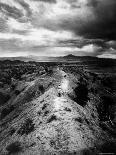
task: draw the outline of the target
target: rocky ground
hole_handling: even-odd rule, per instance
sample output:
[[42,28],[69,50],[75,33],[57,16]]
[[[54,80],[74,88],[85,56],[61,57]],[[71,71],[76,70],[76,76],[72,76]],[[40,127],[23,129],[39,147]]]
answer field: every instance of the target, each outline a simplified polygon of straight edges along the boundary
[[37,76],[29,82],[19,81],[16,86],[12,94],[10,99],[4,105],[0,106],[0,155],[50,155],[71,154],[86,155],[84,154],[96,155],[100,153],[116,153],[116,106],[115,97],[116,99],[115,91],[111,92],[108,87],[103,86],[101,78],[94,74],[92,74],[83,70],[76,69],[76,72],[72,70],[71,71],[66,67],[54,67],[52,74],[42,74],[41,76]]

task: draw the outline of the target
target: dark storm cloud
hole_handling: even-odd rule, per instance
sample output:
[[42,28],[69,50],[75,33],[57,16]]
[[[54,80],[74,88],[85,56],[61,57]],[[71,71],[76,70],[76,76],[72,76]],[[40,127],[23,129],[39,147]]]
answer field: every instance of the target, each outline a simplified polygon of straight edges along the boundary
[[[65,51],[69,52],[74,52],[78,54],[80,51],[80,54],[84,52],[85,55],[92,55],[96,56],[102,54],[106,51],[112,52],[112,49],[116,49],[116,5],[116,0],[8,0],[10,1],[4,0],[0,0],[0,36],[0,48],[4,51],[12,51],[16,52],[23,51],[36,52],[40,51],[41,53],[43,46],[49,54],[49,50],[47,50],[48,46],[51,46],[52,42],[55,44],[53,48],[52,53],[56,52],[57,55],[59,51],[63,53]],[[113,50],[114,55],[116,51]]]
[[18,2],[27,12],[27,16],[33,15],[32,14],[32,12],[30,7],[28,3],[27,3],[23,0],[17,0],[17,4]]
[[15,7],[12,7],[6,4],[2,3],[0,3],[0,11],[4,13],[8,16],[15,18],[15,19],[20,18],[24,15],[23,14],[20,10]]
[[81,39],[76,39],[74,40],[75,39],[71,40],[59,41],[60,44],[69,45],[76,46],[80,48],[84,46],[89,44],[93,44],[101,47],[106,47],[106,42],[104,40],[98,39],[85,39],[79,40]]
[[32,0],[35,1],[40,2],[38,1],[49,3],[56,3],[56,0]]
[[91,7],[92,11],[95,16],[95,19],[88,23],[89,19],[84,23],[82,23],[82,27],[77,28],[77,31],[75,28],[75,32],[78,34],[83,35],[88,38],[101,38],[110,40],[111,39],[116,39],[116,0],[89,0],[88,6]]
[[[64,30],[72,31],[77,35],[79,35],[89,39],[94,39],[99,38],[107,40],[116,40],[116,0],[71,0],[64,0],[60,3],[65,2],[68,4],[70,4],[70,9],[68,9],[65,5],[64,8],[66,8],[66,12],[65,9],[63,10],[64,12],[62,13],[62,9],[60,11],[59,14],[57,12],[56,18],[52,19],[52,17],[48,19],[44,19],[46,20],[42,22],[39,21],[42,19],[37,20],[37,22],[34,21],[35,25],[37,26],[37,25],[42,27],[42,26],[48,29],[54,30],[54,31],[63,29]],[[44,2],[50,2],[52,1],[45,0],[41,0]],[[64,7],[62,6],[65,4],[61,4],[62,8]],[[56,6],[59,1],[57,0]],[[58,20],[57,18],[58,16]]]
[[69,14],[63,18],[63,17],[60,18],[62,19],[58,22],[52,24],[51,25],[52,21],[49,21],[50,24],[44,24],[45,27],[50,28],[58,29],[60,27],[61,29],[68,30],[75,32],[76,35],[80,35],[86,37],[84,38],[94,39],[99,38],[109,40],[116,40],[116,0],[84,0],[86,1],[80,0],[75,0],[68,1],[70,0],[64,0],[70,5],[72,12],[72,14],[74,10],[78,12],[73,16],[72,16]]
[[0,32],[6,32],[8,28],[8,27],[5,20],[2,18],[0,18]]
[[99,1],[97,0],[88,0],[87,6],[88,4],[88,6],[97,7],[97,6],[99,3]]

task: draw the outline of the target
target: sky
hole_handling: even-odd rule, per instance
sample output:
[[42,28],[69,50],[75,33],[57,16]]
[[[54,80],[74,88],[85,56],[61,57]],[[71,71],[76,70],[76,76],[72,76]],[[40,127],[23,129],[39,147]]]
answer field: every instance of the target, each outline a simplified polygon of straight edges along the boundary
[[0,0],[0,57],[31,56],[29,55],[40,56],[63,56],[69,54],[73,54],[79,56],[96,56],[102,58],[116,58],[116,0]]

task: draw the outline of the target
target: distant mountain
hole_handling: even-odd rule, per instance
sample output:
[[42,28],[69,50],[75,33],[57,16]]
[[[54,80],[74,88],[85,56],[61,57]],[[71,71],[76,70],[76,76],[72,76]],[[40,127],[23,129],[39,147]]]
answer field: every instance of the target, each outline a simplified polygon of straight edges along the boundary
[[87,56],[77,56],[70,54],[68,55],[67,55],[61,58],[62,59],[68,61],[87,61],[98,60],[98,58],[97,57]]
[[52,57],[42,56],[38,56],[28,55],[30,56],[26,56],[22,57],[24,56],[20,57],[0,57],[0,61],[8,60],[13,61],[19,60],[22,61],[27,62],[31,61],[40,62],[47,62],[60,61],[58,60],[62,58],[56,57]]
[[76,58],[78,57],[72,54],[70,54],[63,57],[64,58]]
[[102,59],[104,58],[100,58],[89,56],[76,56],[72,54],[70,54],[68,55],[59,57],[55,57],[41,56],[35,56],[31,55],[23,57],[24,56],[20,57],[2,57],[1,56],[0,61],[8,60],[13,61],[19,60],[20,61],[28,62],[30,61],[41,62],[62,62],[71,61],[69,62],[74,61],[97,61],[98,59]]
[[71,59],[81,59],[79,58],[83,59],[81,58],[85,59],[86,58],[87,59],[96,58],[98,57],[86,56],[76,56],[72,54],[70,54],[65,56],[62,58]]
[[26,62],[30,61],[34,61],[34,59],[33,58],[25,57],[1,57],[0,60],[2,61],[6,60],[15,61],[17,60]]

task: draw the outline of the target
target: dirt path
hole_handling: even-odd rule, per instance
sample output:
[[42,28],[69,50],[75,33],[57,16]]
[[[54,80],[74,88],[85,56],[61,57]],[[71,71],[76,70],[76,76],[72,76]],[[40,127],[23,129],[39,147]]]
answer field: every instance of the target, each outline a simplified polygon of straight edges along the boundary
[[59,91],[60,89],[63,93],[67,93],[68,92],[69,84],[69,78],[68,80],[67,75],[64,71],[60,70],[59,73],[60,71],[61,77],[62,77],[61,82],[59,86]]

